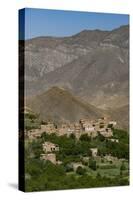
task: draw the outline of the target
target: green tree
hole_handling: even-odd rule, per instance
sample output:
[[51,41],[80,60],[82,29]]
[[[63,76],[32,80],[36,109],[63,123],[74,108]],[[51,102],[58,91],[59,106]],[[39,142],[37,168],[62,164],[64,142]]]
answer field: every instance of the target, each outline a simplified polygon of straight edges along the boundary
[[91,141],[91,137],[90,137],[86,134],[84,134],[80,136],[80,141],[89,141],[90,142]]
[[67,163],[69,164],[66,164],[65,169],[66,172],[70,172],[73,171],[73,167],[71,163]]
[[80,166],[79,166],[76,171],[77,174],[80,175],[84,175],[86,172],[85,168],[84,168]]
[[89,162],[89,166],[92,170],[96,170],[97,169],[97,165],[95,160],[94,159],[90,159]]
[[120,175],[123,175],[123,173],[126,169],[125,163],[123,161],[120,167]]
[[70,136],[70,138],[75,140],[76,138],[74,134],[72,133]]

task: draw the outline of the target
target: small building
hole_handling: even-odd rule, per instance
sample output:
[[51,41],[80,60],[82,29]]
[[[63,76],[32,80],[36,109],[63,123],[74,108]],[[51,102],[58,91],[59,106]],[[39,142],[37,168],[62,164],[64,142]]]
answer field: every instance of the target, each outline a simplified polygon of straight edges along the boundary
[[27,135],[29,139],[35,139],[39,137],[41,137],[42,131],[41,133],[41,129],[34,129],[27,131]]
[[75,131],[75,136],[78,141],[81,135],[81,125],[79,123],[75,123],[74,126],[75,130],[74,133]]
[[113,135],[113,133],[111,129],[112,128],[105,128],[107,129],[104,128],[102,129],[100,129],[99,132],[100,134],[107,138],[110,137],[114,136]]
[[44,154],[41,154],[40,159],[43,160],[48,160],[52,162],[54,164],[56,164],[56,155],[53,153],[48,153]]
[[74,125],[75,129],[75,133],[77,133],[81,132],[81,125],[79,123],[75,123]]
[[46,132],[48,134],[55,133],[56,131],[55,125],[52,123],[50,122],[44,125],[43,123],[40,127],[41,128],[29,130],[27,131],[27,135],[29,139],[36,139],[37,137],[41,137],[42,133]]
[[54,152],[59,151],[59,146],[56,144],[50,142],[46,142],[42,145],[43,147],[43,151],[46,153],[50,152]]
[[87,134],[88,136],[93,138],[97,136],[97,132],[95,128],[95,123],[92,121],[85,121],[83,125],[82,123],[83,131],[83,132]]
[[55,133],[57,130],[54,124],[55,123],[49,122],[46,123],[48,124],[42,124],[41,127],[41,131],[42,133],[45,132],[48,134]]
[[74,126],[73,128],[72,126],[68,128],[67,131],[67,136],[69,136],[75,132]]
[[111,121],[107,124],[114,126],[113,127],[117,125],[117,122],[115,121]]
[[55,152],[58,151],[59,151],[59,146],[55,144],[48,141],[46,142],[42,145],[44,153],[40,155],[40,159],[43,160],[48,160],[52,162],[54,164],[60,164],[63,162],[59,161],[56,161],[56,156]]
[[85,128],[85,132],[91,132],[95,131],[95,127],[92,126],[88,127],[90,126],[86,127]]
[[92,157],[97,157],[98,151],[98,149],[96,148],[90,148],[91,154],[92,152]]
[[57,131],[57,135],[60,136],[67,135],[69,126],[67,125],[69,124],[64,123],[60,126],[62,127],[59,127]]

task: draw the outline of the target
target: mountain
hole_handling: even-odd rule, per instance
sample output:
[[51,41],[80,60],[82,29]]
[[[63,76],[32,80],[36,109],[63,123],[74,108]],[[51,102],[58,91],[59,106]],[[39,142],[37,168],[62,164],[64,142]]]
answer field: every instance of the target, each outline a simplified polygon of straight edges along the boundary
[[[62,87],[81,97],[84,100],[90,102],[95,106],[106,109],[111,108],[117,107],[121,107],[127,104],[128,100],[129,70],[129,26],[127,25],[116,29],[111,31],[91,30],[85,30],[75,35],[68,37],[56,38],[58,37],[42,37],[34,38],[25,42],[25,75],[26,96],[40,94],[45,91],[54,86]],[[21,56],[21,50],[20,52],[20,58]]]
[[122,58],[121,54],[119,49],[105,49],[97,48],[94,53],[93,53],[88,56],[83,56],[72,62],[52,72],[45,75],[46,86],[50,87],[54,85],[65,87],[67,89],[71,90],[87,101],[101,108],[115,107],[120,106],[127,104],[128,100],[128,75],[129,71],[128,68],[128,64],[126,60],[121,60]]
[[[124,116],[128,116],[129,88],[129,26],[125,25],[111,31],[93,30],[84,30],[76,34],[69,37],[39,37],[28,40],[25,41],[25,54],[23,51],[23,41],[20,45],[20,60],[25,55],[25,95],[27,99],[33,99],[37,102],[34,109],[39,112],[44,116],[44,114],[51,115],[50,104],[48,108],[43,108],[45,104],[40,101],[44,96],[44,101],[46,104],[50,102],[54,106],[54,95],[50,95],[51,88],[57,87],[58,89],[55,96],[59,96],[61,100],[64,96],[56,95],[59,88],[64,88],[65,92],[63,101],[66,102],[65,97],[71,105],[70,99],[72,99],[71,95],[79,102],[80,106],[77,117],[79,116],[88,115],[88,112],[81,106],[82,102],[88,102],[84,104],[93,105],[95,109],[99,108],[107,111],[114,119],[118,120],[119,124],[125,127],[128,127],[128,118]],[[64,110],[60,113],[56,107],[51,107],[55,114],[54,114],[55,118],[61,117],[55,115],[59,112],[62,116],[61,118],[75,120],[75,110],[70,106],[72,110],[71,115],[64,116],[67,112],[63,104],[61,110]],[[20,69],[23,69],[23,62],[21,62]],[[67,103],[66,108],[69,107]],[[79,104],[76,108],[79,108]],[[51,101],[50,98],[53,98]]]
[[77,97],[73,96],[70,92],[67,91],[62,88],[54,87],[53,87],[41,95],[34,96],[36,97],[31,97],[26,100],[26,105],[34,111],[34,112],[39,114],[40,118],[47,120],[50,119],[57,123],[62,122],[75,122],[82,118],[96,119],[104,115],[103,114],[99,109],[98,109],[91,105],[81,101]]

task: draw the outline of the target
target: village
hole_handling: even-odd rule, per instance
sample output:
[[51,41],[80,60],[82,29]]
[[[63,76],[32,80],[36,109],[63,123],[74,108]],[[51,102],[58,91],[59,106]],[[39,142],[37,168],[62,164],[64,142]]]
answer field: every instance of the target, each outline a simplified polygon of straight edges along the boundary
[[116,126],[117,124],[117,122],[115,121],[111,121],[104,117],[97,120],[81,119],[80,118],[79,122],[71,123],[62,123],[62,124],[58,126],[54,124],[54,123],[50,121],[46,122],[42,122],[42,123],[39,128],[35,129],[27,130],[25,130],[25,134],[29,139],[33,139],[39,137],[41,137],[42,133],[44,133],[44,132],[48,134],[54,133],[59,136],[61,136],[65,135],[68,137],[72,134],[74,134],[77,140],[79,139],[81,135],[86,134],[90,137],[95,138],[99,134],[107,138],[109,138],[113,136],[112,128]]
[[[99,134],[108,140],[112,142],[119,143],[118,139],[113,138],[113,133],[112,128],[113,128],[117,125],[117,121],[111,121],[104,117],[96,120],[82,119],[75,123],[64,123],[58,126],[54,124],[55,123],[49,121],[47,122],[43,122],[40,126],[40,128],[36,129],[26,130],[25,133],[26,137],[31,141],[42,136],[43,132],[49,135],[53,133],[57,135],[57,136],[61,136],[65,135],[69,138],[72,134],[74,135],[76,140],[79,140],[82,135],[86,135],[90,137],[91,138],[96,138]],[[59,152],[60,150],[59,146],[49,141],[45,141],[42,145],[42,149],[43,153],[40,155],[40,159],[43,160],[48,160],[53,163],[53,164],[58,165],[62,164],[62,161],[56,159],[56,152]],[[98,152],[98,148],[97,147],[88,149],[91,153],[91,157],[97,159],[99,159]],[[76,170],[80,165],[80,167],[84,167],[82,163],[78,162],[73,162],[72,165],[74,170]],[[114,161],[118,158],[116,158],[110,155],[106,155],[105,158],[108,161]],[[82,158],[85,159],[89,159],[87,156],[86,158]]]
[[[44,120],[39,118],[37,114],[29,110],[23,114],[25,114],[25,153],[26,165],[28,165],[27,177],[27,181],[29,181],[29,177],[34,176],[31,165],[33,165],[39,174],[39,169],[48,171],[48,174],[51,173],[50,177],[53,177],[53,170],[55,170],[54,176],[59,177],[56,175],[57,171],[64,174],[65,179],[70,179],[68,178],[73,177],[77,184],[77,178],[85,177],[86,181],[90,180],[90,178],[96,180],[101,180],[100,177],[104,180],[107,178],[111,180],[116,182],[118,177],[123,180],[128,181],[129,166],[128,157],[128,135],[125,131],[118,129],[119,126],[115,120],[105,117],[94,119],[83,118],[78,121],[72,123],[72,122],[63,121],[59,123],[57,123],[51,119]],[[96,183],[94,181],[94,186]],[[31,164],[29,162],[30,159]]]

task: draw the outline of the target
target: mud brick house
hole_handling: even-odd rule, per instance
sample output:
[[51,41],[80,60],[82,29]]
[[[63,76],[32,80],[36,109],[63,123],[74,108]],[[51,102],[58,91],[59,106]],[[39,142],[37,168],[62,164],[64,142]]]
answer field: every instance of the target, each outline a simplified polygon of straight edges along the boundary
[[57,162],[56,159],[56,155],[53,153],[49,153],[45,154],[41,154],[40,159],[43,160],[48,160],[52,162],[54,164],[58,163]]
[[59,146],[56,144],[52,143],[48,141],[46,141],[42,146],[44,153],[40,155],[40,159],[43,160],[48,160],[52,162],[54,164],[61,164],[61,161],[57,161],[56,159],[56,155],[55,152],[59,151]]
[[58,136],[67,135],[69,127],[69,125],[65,123],[64,123],[61,125],[62,126],[57,129],[57,134]]
[[41,129],[33,129],[28,131],[27,130],[27,135],[29,139],[35,139],[39,137],[41,137],[42,132]]
[[90,148],[91,154],[92,152],[92,157],[97,157],[98,151],[98,149],[96,148]]
[[99,133],[105,137],[106,138],[114,136],[113,135],[112,129],[110,128],[102,128],[104,129],[99,129]]
[[48,123],[44,125],[41,125],[41,130],[42,132],[46,132],[48,134],[55,133],[56,132],[56,128],[54,124],[55,123],[50,122],[46,122]]
[[54,152],[59,151],[59,146],[56,144],[50,142],[46,142],[41,146],[43,147],[43,151],[46,153],[50,152]]

